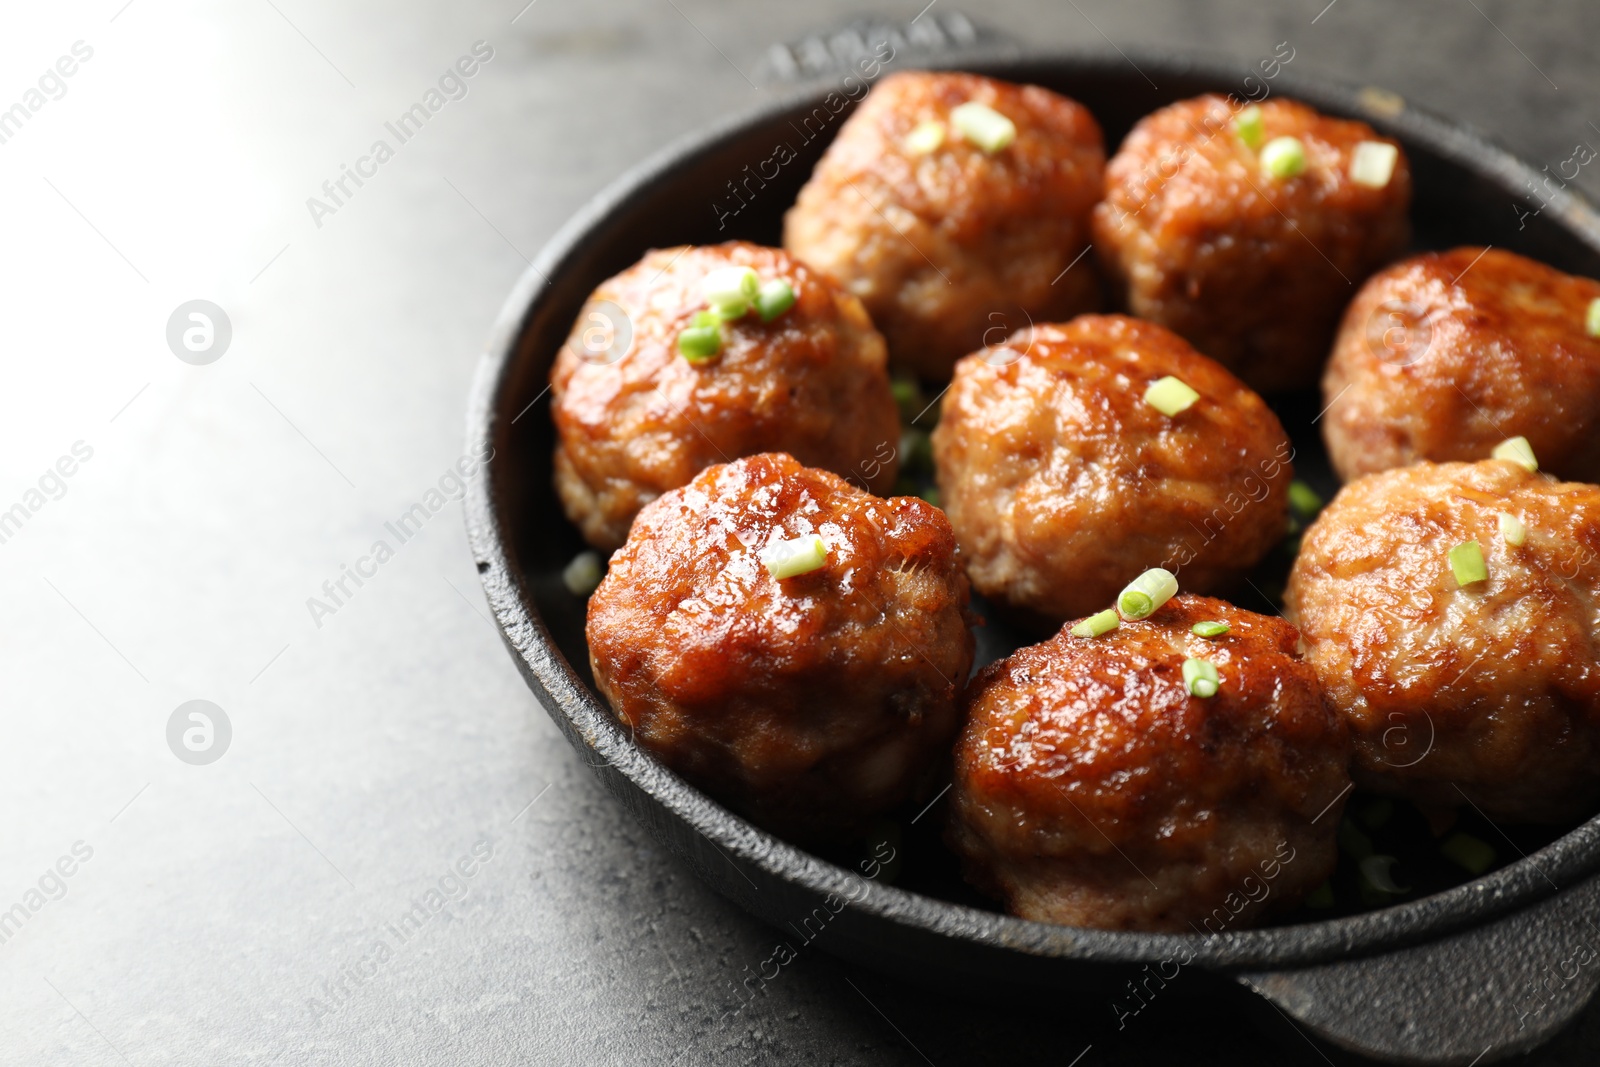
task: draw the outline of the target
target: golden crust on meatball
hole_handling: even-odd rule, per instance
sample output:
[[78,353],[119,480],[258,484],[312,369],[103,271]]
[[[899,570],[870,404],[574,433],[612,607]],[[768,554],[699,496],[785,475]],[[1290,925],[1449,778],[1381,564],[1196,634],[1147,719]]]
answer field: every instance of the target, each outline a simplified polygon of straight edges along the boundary
[[[600,286],[585,306],[551,371],[552,413],[560,437],[554,457],[556,486],[565,511],[591,544],[609,550],[623,543],[637,510],[662,493],[685,484],[704,467],[763,451],[784,450],[808,464],[837,472],[881,493],[894,484],[899,423],[887,373],[885,345],[859,301],[830,280],[780,250],[738,241],[719,245],[658,250]],[[792,308],[768,324],[754,314],[722,325],[722,353],[706,363],[692,363],[678,352],[677,337],[707,305],[700,283],[708,273],[729,266],[752,267],[763,281],[786,280],[796,296]]]
[[[643,746],[684,777],[767,829],[804,841],[835,839],[923,791],[944,765],[957,724],[958,698],[973,662],[974,644],[966,615],[968,592],[949,525],[940,510],[916,498],[877,499],[828,472],[804,467],[786,454],[765,454],[710,468],[645,507],[588,606],[587,637],[597,687]],[[794,577],[774,579],[761,558],[776,543],[814,533],[828,548],[823,567]]]
[[[1242,611],[1221,600],[1179,594],[1149,618],[1088,639],[1067,631],[984,668],[969,687],[967,722],[957,743],[949,842],[962,858],[968,879],[1024,918],[1098,928],[1211,932],[1242,927],[1271,911],[1293,904],[1328,877],[1336,862],[1335,833],[1348,783],[1349,740],[1340,717],[1327,706],[1313,670],[1296,656],[1295,628],[1279,619]],[[1187,658],[1203,658],[1215,666],[1221,685],[1211,698],[1191,696],[1182,674]],[[1230,631],[1216,640],[1194,636],[1190,628],[1199,621],[1225,621]]]
[[[1275,414],[1237,378],[1161,326],[1121,316],[1082,316],[1065,325],[1040,325],[959,361],[932,440],[941,499],[960,541],[974,588],[996,602],[1053,622],[1108,607],[1126,583],[1157,565],[1178,574],[1186,590],[1215,592],[1260,560],[1284,536],[1293,450]],[[1174,376],[1200,394],[1192,406],[1171,417],[1143,399],[1152,382]]]
[[1587,333],[1587,307],[1600,296],[1600,282],[1575,276],[1507,251],[1465,247],[1410,258],[1370,278],[1347,310],[1322,384],[1328,410],[1323,430],[1335,471],[1344,479],[1417,462],[1483,459],[1507,436],[1526,436],[1543,468],[1564,478],[1600,481],[1600,339]]
[[1231,125],[1240,103],[1214,94],[1172,104],[1140,120],[1107,166],[1105,196],[1093,214],[1095,252],[1133,313],[1169,327],[1262,391],[1314,386],[1342,310],[1366,275],[1403,253],[1409,240],[1410,170],[1402,150],[1387,183],[1378,189],[1350,178],[1353,157],[1362,141],[1395,145],[1363,123],[1329,118],[1298,102],[1275,98],[1260,104],[1263,145],[1283,136],[1299,138],[1306,158],[1305,172],[1285,179],[1265,175],[1256,149],[1249,147]]
[[[892,360],[931,381],[945,379],[957,358],[1029,322],[1059,319],[1099,307],[1099,282],[1087,261],[1067,269],[1089,244],[1088,214],[1100,195],[1104,154],[1100,129],[1086,107],[1047,90],[964,73],[906,72],[885,77],[844,124],[785,219],[785,248],[840,280],[863,301],[887,339]],[[953,108],[974,101],[1000,112],[1015,125],[1015,141],[992,154],[957,134],[950,123]],[[918,145],[919,136],[938,143]]]
[[[1355,779],[1361,785],[1431,805],[1476,804],[1491,820],[1558,821],[1588,812],[1600,793],[1600,486],[1557,482],[1503,459],[1475,463],[1419,464],[1361,478],[1345,487],[1308,529],[1286,593],[1287,608],[1302,630],[1307,654],[1331,700],[1347,719],[1356,743]],[[1450,551],[1468,541],[1476,542],[1489,577],[1459,585]],[[1503,513],[1525,528],[1522,544],[1510,544],[1500,525]]]

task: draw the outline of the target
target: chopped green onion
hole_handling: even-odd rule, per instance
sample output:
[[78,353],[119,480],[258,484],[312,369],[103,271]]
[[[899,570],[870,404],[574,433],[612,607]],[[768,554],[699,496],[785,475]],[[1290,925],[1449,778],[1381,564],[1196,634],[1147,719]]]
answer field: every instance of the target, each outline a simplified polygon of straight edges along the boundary
[[1261,145],[1264,134],[1263,112],[1258,105],[1250,105],[1241,110],[1233,121],[1233,127],[1242,142],[1249,148],[1254,149]]
[[1485,842],[1468,834],[1457,832],[1445,840],[1440,846],[1440,853],[1474,875],[1480,875],[1487,871],[1496,861],[1496,853],[1494,848]]
[[1527,532],[1527,526],[1518,518],[1508,513],[1502,512],[1497,515],[1500,535],[1505,542],[1514,546],[1520,546],[1524,544]]
[[702,293],[714,313],[722,319],[729,320],[740,318],[749,311],[759,292],[760,284],[756,273],[751,267],[724,267],[709,273],[702,280]]
[[1185,659],[1182,669],[1183,678],[1186,686],[1191,695],[1201,698],[1210,698],[1216,695],[1220,686],[1220,678],[1215,666],[1206,660],[1195,658]]
[[1175,575],[1161,568],[1153,568],[1143,573],[1126,587],[1119,596],[1117,607],[1124,619],[1137,620],[1146,618],[1168,601],[1179,590]]
[[[703,363],[715,358],[721,351],[722,341],[720,325],[716,324],[716,317],[707,312],[699,312],[693,319],[693,325],[680,332],[677,343],[679,352],[691,363]],[[711,319],[710,324],[702,320],[707,316]]]
[[1324,505],[1322,498],[1307,484],[1298,480],[1293,480],[1290,485],[1288,491],[1290,507],[1293,511],[1300,515],[1308,518],[1315,515]]
[[586,550],[577,554],[565,567],[562,572],[562,582],[568,592],[577,597],[585,597],[593,593],[602,579],[604,572],[604,566],[600,554],[593,550]]
[[1600,298],[1591,301],[1586,311],[1586,331],[1591,336],[1600,337]]
[[1508,439],[1495,447],[1491,454],[1493,458],[1507,460],[1517,463],[1531,472],[1538,471],[1538,463],[1528,440],[1522,436],[1516,436]]
[[1194,624],[1191,628],[1191,633],[1204,638],[1216,638],[1227,634],[1230,630],[1230,624],[1220,621],[1203,621]]
[[1393,855],[1373,854],[1360,860],[1358,865],[1363,881],[1368,885],[1386,894],[1399,895],[1410,892],[1411,887],[1398,885],[1393,878],[1392,870],[1397,861]]
[[1458,586],[1463,586],[1486,580],[1488,573],[1480,545],[1475,539],[1458,545],[1450,550],[1449,561]]
[[1357,145],[1351,161],[1350,176],[1355,183],[1381,189],[1389,184],[1398,158],[1398,147],[1385,142],[1363,141]]
[[815,534],[808,534],[771,545],[761,553],[760,557],[773,579],[784,579],[812,572],[823,567],[827,562],[828,550],[821,537]]
[[1121,624],[1116,609],[1106,609],[1083,620],[1071,628],[1070,633],[1075,636],[1087,638],[1100,636],[1116,628]]
[[925,155],[933,152],[944,144],[946,133],[943,123],[933,120],[928,120],[920,123],[908,134],[904,141],[904,148],[913,155]]
[[1017,131],[1014,123],[1003,114],[983,104],[976,102],[967,102],[953,109],[950,114],[951,125],[961,137],[975,144],[988,154],[995,154],[1010,145],[1015,139]]
[[762,322],[768,324],[789,310],[796,303],[796,295],[790,283],[784,279],[775,279],[761,285],[755,299],[754,306]]
[[902,467],[922,467],[931,465],[932,457],[930,436],[926,431],[913,427],[902,429],[899,440],[899,456]]
[[891,383],[891,390],[899,411],[901,423],[907,425],[911,424],[922,410],[924,406],[920,387],[914,378],[896,376]]
[[1304,146],[1300,140],[1293,137],[1286,136],[1277,138],[1267,143],[1261,150],[1260,159],[1262,168],[1269,176],[1279,179],[1291,178],[1299,175],[1305,171],[1307,162]]
[[1145,402],[1170,417],[1175,416],[1186,410],[1200,398],[1200,394],[1180,379],[1171,375],[1160,378],[1147,388],[1143,398]]
[[1308,907],[1320,909],[1332,907],[1337,901],[1330,881],[1325,881],[1308,895],[1305,902]]

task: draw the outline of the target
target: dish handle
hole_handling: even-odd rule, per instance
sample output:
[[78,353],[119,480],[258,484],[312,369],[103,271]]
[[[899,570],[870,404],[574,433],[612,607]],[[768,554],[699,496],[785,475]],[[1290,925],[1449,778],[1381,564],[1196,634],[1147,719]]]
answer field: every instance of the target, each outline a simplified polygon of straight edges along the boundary
[[1340,1047],[1392,1064],[1481,1066],[1533,1048],[1549,1040],[1582,1012],[1600,981],[1600,875],[1529,907],[1440,939],[1379,954],[1292,970],[1236,973],[1235,979],[1264,997],[1305,1030]]

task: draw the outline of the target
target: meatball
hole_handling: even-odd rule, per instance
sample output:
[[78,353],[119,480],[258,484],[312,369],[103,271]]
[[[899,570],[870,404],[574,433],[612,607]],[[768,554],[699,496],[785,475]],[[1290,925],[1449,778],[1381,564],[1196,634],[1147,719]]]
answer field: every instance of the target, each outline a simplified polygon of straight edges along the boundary
[[[1364,786],[1429,805],[1476,804],[1490,820],[1555,822],[1590,811],[1600,793],[1600,486],[1556,482],[1505,459],[1472,463],[1422,464],[1367,476],[1345,486],[1307,531],[1285,598],[1302,631],[1308,658],[1355,737],[1354,779]],[[1474,541],[1487,568],[1488,579],[1460,585],[1452,567],[1451,549]],[[1511,516],[1508,541],[1501,515]]]
[[[1104,156],[1101,131],[1086,107],[1049,91],[964,73],[908,72],[887,76],[870,91],[829,148],[785,220],[784,245],[790,252],[839,279],[862,300],[887,339],[892,360],[929,381],[944,381],[956,359],[1030,322],[1059,319],[1099,308],[1100,289],[1091,264],[1077,259],[1089,246],[1088,216],[1100,193]],[[972,101],[999,112],[1015,126],[1015,140],[991,153],[956,132],[951,111]]]
[[1346,312],[1323,382],[1327,414],[1322,428],[1335,471],[1344,479],[1426,460],[1475,460],[1485,458],[1501,440],[1518,435],[1528,438],[1542,466],[1561,477],[1600,482],[1600,339],[1587,333],[1588,306],[1600,297],[1600,282],[1573,276],[1509,252],[1471,247],[1416,256],[1370,278]]
[[[1215,933],[1238,928],[1296,902],[1328,877],[1336,862],[1335,832],[1348,788],[1349,738],[1341,718],[1327,706],[1313,670],[1296,656],[1297,631],[1283,620],[1240,610],[1222,601],[1184,594],[1174,598],[1144,622],[1126,622],[1103,637],[1081,638],[1066,631],[984,668],[969,687],[967,722],[957,743],[950,838],[969,880],[1024,918],[1078,926]],[[1191,695],[1182,674],[1186,658],[1207,659],[1216,669],[1221,685],[1210,699]],[[1190,627],[1199,621],[1224,621],[1231,629],[1217,640],[1194,636]]]
[[[761,826],[803,842],[840,839],[888,809],[922,795],[943,767],[958,723],[958,700],[973,661],[974,643],[967,620],[968,588],[957,564],[954,535],[940,510],[916,498],[877,499],[831,473],[805,467],[785,454],[764,454],[709,468],[645,507],[588,606],[587,635],[595,681],[621,721],[665,764]],[[778,580],[762,561],[778,543],[815,534],[827,547],[821,568]]]
[[[1234,376],[1161,326],[1121,316],[1082,316],[1065,325],[1040,325],[959,361],[932,439],[939,489],[977,591],[1026,617],[1054,622],[1109,606],[1125,583],[1157,565],[1180,575],[1186,589],[1207,593],[1225,586],[1262,558],[1285,534],[1293,450],[1274,412]],[[1171,416],[1144,400],[1151,383],[1174,376],[1200,394],[1192,406]]]
[[1097,256],[1133,313],[1171,328],[1261,391],[1314,386],[1341,311],[1365,276],[1404,252],[1409,238],[1410,170],[1402,151],[1381,188],[1351,178],[1352,160],[1363,141],[1394,145],[1363,123],[1329,118],[1298,102],[1276,99],[1260,104],[1262,147],[1281,137],[1298,138],[1306,163],[1299,176],[1272,177],[1232,123],[1240,103],[1211,94],[1165,107],[1138,122],[1107,167],[1105,198],[1094,210],[1093,229]]
[[[658,250],[595,289],[551,369],[552,412],[559,438],[554,458],[556,487],[566,513],[592,545],[609,550],[621,545],[638,510],[661,494],[684,484],[708,465],[777,449],[881,492],[894,485],[899,422],[888,376],[884,343],[856,297],[782,251],[739,241],[719,245]],[[727,267],[752,267],[763,282],[786,280],[794,292],[793,306],[767,324],[755,313],[721,325],[721,354],[696,363],[679,353],[678,337],[707,306],[701,283],[710,272]]]

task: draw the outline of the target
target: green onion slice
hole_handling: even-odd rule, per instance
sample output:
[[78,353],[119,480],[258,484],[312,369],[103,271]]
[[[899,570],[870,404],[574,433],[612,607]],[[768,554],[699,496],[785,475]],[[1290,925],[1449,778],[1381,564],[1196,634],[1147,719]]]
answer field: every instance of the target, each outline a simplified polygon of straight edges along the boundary
[[1147,388],[1143,398],[1145,402],[1170,417],[1175,416],[1186,410],[1200,398],[1200,394],[1180,379],[1171,375],[1160,378]]
[[1363,141],[1356,146],[1350,166],[1350,177],[1355,183],[1381,189],[1389,184],[1398,158],[1398,147],[1385,142]]
[[913,155],[925,155],[933,152],[943,145],[946,135],[945,125],[932,119],[920,123],[912,129],[903,142],[906,150]]
[[1360,860],[1358,866],[1362,879],[1368,885],[1386,894],[1402,895],[1411,891],[1411,887],[1398,885],[1393,879],[1393,869],[1398,860],[1392,855],[1374,853]]
[[1600,298],[1591,301],[1587,308],[1586,317],[1586,331],[1591,336],[1600,337]]
[[1324,505],[1322,498],[1307,484],[1298,480],[1292,480],[1289,489],[1289,502],[1292,510],[1303,517],[1311,517],[1321,510]]
[[1192,696],[1203,698],[1214,697],[1220,688],[1220,678],[1215,666],[1206,660],[1195,658],[1185,659],[1182,669],[1184,682]]
[[575,555],[562,571],[562,581],[568,592],[577,597],[585,597],[593,593],[602,580],[604,572],[604,564],[599,553],[593,550],[586,550]]
[[790,283],[784,279],[775,279],[761,285],[755,298],[754,305],[759,317],[763,323],[769,323],[788,311],[796,303],[796,295]]
[[1508,439],[1495,447],[1491,454],[1493,458],[1507,460],[1517,463],[1531,472],[1538,471],[1538,463],[1527,437],[1517,436]]
[[950,114],[951,125],[962,138],[975,144],[988,154],[995,154],[1013,143],[1017,133],[1015,124],[1003,114],[983,104],[976,102],[967,102],[953,109]]
[[1225,635],[1230,632],[1230,624],[1220,621],[1202,621],[1194,624],[1191,628],[1191,633],[1204,638],[1215,638]]
[[821,537],[815,534],[809,534],[772,544],[761,553],[760,558],[773,578],[780,580],[809,573],[823,567],[827,563],[828,549]]
[[1116,609],[1106,609],[1081,621],[1069,630],[1075,636],[1087,638],[1100,636],[1117,628],[1121,623]]
[[719,326],[700,324],[697,314],[696,324],[680,332],[677,343],[680,354],[691,363],[703,363],[715,358],[721,352],[722,340]]
[[1177,579],[1172,573],[1161,568],[1153,568],[1143,573],[1126,587],[1119,596],[1117,606],[1123,618],[1130,620],[1138,620],[1146,618],[1168,601],[1178,590]]
[[751,267],[723,267],[711,272],[702,279],[702,294],[714,313],[722,319],[729,320],[740,318],[749,311],[759,292],[760,285],[758,276]]
[[1480,545],[1476,540],[1470,540],[1453,547],[1449,553],[1449,561],[1456,581],[1461,587],[1488,579],[1488,573]]
[[1524,544],[1527,532],[1527,527],[1518,517],[1505,512],[1500,512],[1497,516],[1500,535],[1505,542],[1514,546],[1520,546]]
[[1264,135],[1263,111],[1256,105],[1250,105],[1241,110],[1233,120],[1233,128],[1240,139],[1248,148],[1255,149],[1261,145]]
[[1474,875],[1482,875],[1496,862],[1496,850],[1481,839],[1465,833],[1457,832],[1445,840],[1440,846],[1440,853]]
[[1270,176],[1277,179],[1287,179],[1303,174],[1307,165],[1307,159],[1303,143],[1295,137],[1286,136],[1273,139],[1262,148],[1260,158],[1262,168]]

